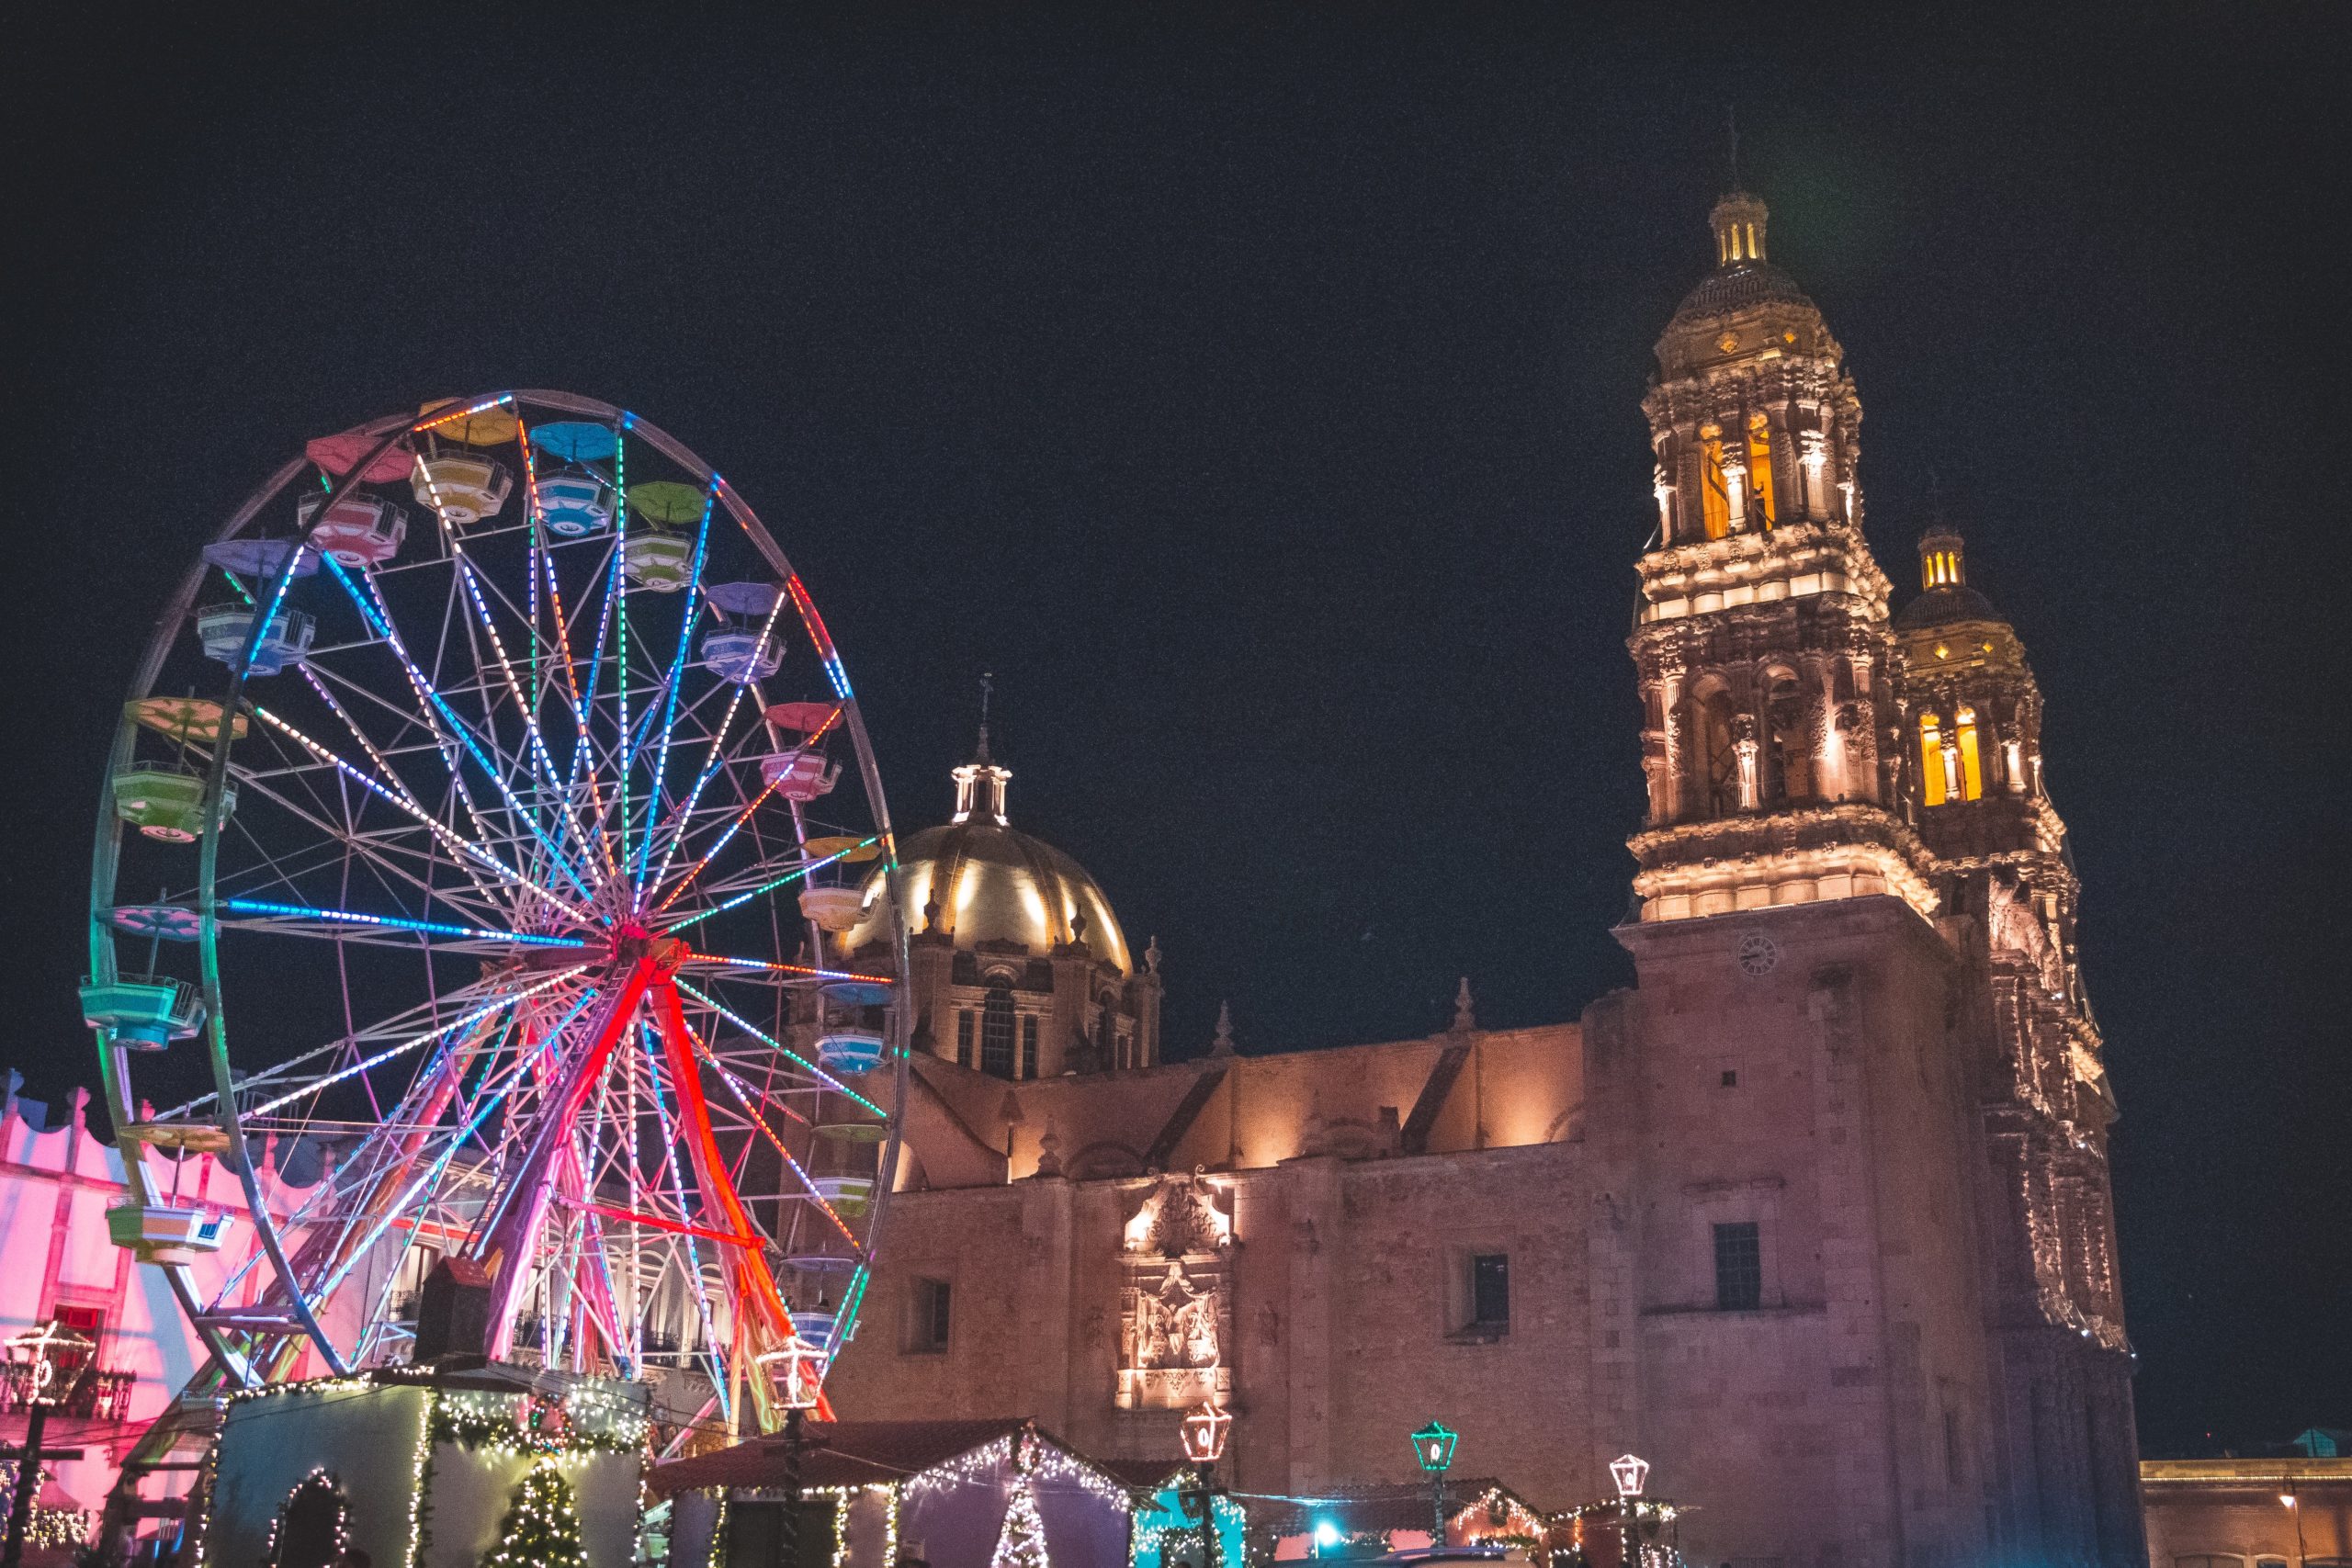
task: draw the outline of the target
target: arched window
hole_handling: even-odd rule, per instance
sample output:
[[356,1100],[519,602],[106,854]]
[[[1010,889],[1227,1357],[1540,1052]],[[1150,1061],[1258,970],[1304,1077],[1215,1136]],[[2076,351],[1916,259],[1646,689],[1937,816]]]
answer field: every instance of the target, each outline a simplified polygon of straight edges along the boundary
[[1703,445],[1702,498],[1704,532],[1708,539],[1721,539],[1728,534],[1730,518],[1728,490],[1724,468],[1723,446],[1716,426],[1702,427]]
[[1740,810],[1738,758],[1733,737],[1733,710],[1728,694],[1719,686],[1691,697],[1686,728],[1690,748],[1688,766],[1691,782],[1690,799],[1702,818],[1729,817]]
[[1777,517],[1772,457],[1767,417],[1760,412],[1751,416],[1747,436],[1748,468],[1751,497],[1749,504],[1751,521],[1767,530],[1776,525]]
[[983,1071],[1008,1078],[1015,1076],[1015,1011],[1010,984],[1001,977],[989,983],[983,1005],[980,1027],[979,1067]]
[[1946,798],[1945,779],[1940,720],[1933,712],[1922,713],[1919,722],[1921,784],[1924,804],[1931,807],[1943,804]]
[[1798,681],[1790,671],[1774,671],[1770,674],[1767,705],[1767,728],[1769,736],[1769,759],[1764,788],[1768,805],[1807,801],[1814,796],[1813,757],[1805,705]]
[[1954,723],[1961,766],[1962,800],[1976,800],[1982,796],[1982,775],[1978,732],[1975,715],[1972,707],[1962,705],[1956,711]]

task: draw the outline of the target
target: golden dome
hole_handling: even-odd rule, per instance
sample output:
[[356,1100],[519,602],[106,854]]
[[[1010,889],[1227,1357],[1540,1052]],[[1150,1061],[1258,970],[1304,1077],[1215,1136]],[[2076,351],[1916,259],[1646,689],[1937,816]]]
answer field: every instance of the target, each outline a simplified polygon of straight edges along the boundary
[[[1016,943],[1033,956],[1046,957],[1080,929],[1091,955],[1114,964],[1123,976],[1133,973],[1130,952],[1111,908],[1091,876],[1067,854],[1029,835],[976,816],[962,822],[921,830],[903,843],[900,859],[911,909],[909,930],[921,933],[933,917],[957,949],[970,951],[993,942]],[[887,937],[888,910],[882,872],[877,867],[865,880],[865,916],[842,940],[851,953]],[[934,918],[925,912],[934,899],[939,906]]]

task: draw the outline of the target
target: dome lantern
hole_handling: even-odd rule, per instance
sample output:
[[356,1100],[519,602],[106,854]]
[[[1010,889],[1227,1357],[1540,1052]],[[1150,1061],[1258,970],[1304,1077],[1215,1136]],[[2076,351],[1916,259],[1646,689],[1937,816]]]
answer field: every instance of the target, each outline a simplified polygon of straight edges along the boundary
[[1746,262],[1760,262],[1766,259],[1768,209],[1761,199],[1745,191],[1734,190],[1718,200],[1711,211],[1710,221],[1715,238],[1719,265],[1728,266]]

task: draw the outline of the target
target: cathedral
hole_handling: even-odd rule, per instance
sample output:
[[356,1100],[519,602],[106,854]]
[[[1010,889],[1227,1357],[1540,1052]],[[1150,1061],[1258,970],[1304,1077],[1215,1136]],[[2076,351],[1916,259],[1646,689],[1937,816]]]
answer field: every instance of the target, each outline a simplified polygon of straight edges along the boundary
[[[1863,540],[1857,390],[1822,313],[1769,255],[1765,204],[1736,192],[1713,209],[1713,263],[1665,327],[1647,398],[1657,515],[1628,645],[1641,697],[1647,814],[1630,839],[1637,910],[1618,931],[1637,981],[1546,1027],[1481,1029],[1466,982],[1451,1028],[1430,1037],[1312,1052],[1238,1055],[1226,1026],[1205,1055],[1161,1061],[1159,952],[1133,950],[1101,888],[1068,856],[1010,825],[1010,772],[981,750],[955,774],[955,819],[903,844],[915,1067],[876,1301],[834,1373],[834,1396],[865,1418],[1024,1416],[1104,1458],[1173,1457],[1182,1412],[1210,1401],[1235,1414],[1225,1478],[1247,1492],[1290,1495],[1408,1476],[1407,1434],[1434,1415],[1464,1431],[1464,1456],[1549,1507],[1610,1495],[1608,1461],[1633,1450],[1678,1504],[1688,1560],[1788,1568],[2145,1562],[2106,1148],[2114,1107],[2076,962],[2076,875],[2043,780],[2041,695],[2018,633],[1969,579],[1961,536],[1937,520],[1919,541],[1919,589],[1900,596]],[[885,940],[874,911],[841,957]]]

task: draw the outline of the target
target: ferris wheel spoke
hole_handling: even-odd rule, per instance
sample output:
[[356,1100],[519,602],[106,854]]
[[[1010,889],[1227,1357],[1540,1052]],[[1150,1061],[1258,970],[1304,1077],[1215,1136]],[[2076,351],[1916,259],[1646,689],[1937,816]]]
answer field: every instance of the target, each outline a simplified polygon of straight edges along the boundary
[[322,761],[334,766],[341,774],[413,819],[452,852],[492,871],[507,882],[530,892],[572,918],[587,924],[591,919],[584,911],[508,864],[476,841],[467,839],[436,819],[401,785],[397,790],[355,766],[284,719],[256,705],[254,713]]
[[[480,742],[409,654],[370,584],[368,592],[377,600],[373,604],[354,586],[350,575],[331,556],[326,558],[334,577],[401,660],[421,698],[446,720],[448,733],[465,749],[500,793],[511,815],[525,825],[559,870],[582,897],[593,900],[594,896],[560,851],[548,840],[530,812],[516,800],[505,771],[492,761]],[[463,787],[461,772],[453,761],[450,771]]]
[[637,879],[642,885],[665,784],[667,764],[678,707],[678,698],[698,615],[703,572],[707,552],[709,521],[717,498],[716,479],[707,491],[684,595],[684,604],[675,651],[670,663],[662,701],[663,715],[648,795],[646,829],[639,849]]
[[676,989],[796,1064],[815,1081],[850,1099],[878,1116],[888,1116],[885,1110],[791,1049],[713,998],[680,981]]
[[[757,700],[757,685],[753,681],[736,684],[727,709],[710,737],[710,750],[680,811],[675,814],[676,829],[664,851],[661,865],[646,886],[650,892],[666,880],[672,861],[684,840],[692,815],[705,787],[725,763],[724,744],[747,691],[754,695],[754,714],[764,711]],[[776,595],[763,618],[752,658],[752,668],[756,670],[765,654],[785,597]]]
[[[398,863],[401,856],[413,859],[428,869],[445,863],[405,839],[389,837],[329,821],[307,810],[259,777],[235,771],[241,790],[250,788],[256,798],[266,799],[314,830],[319,838],[297,856],[274,856],[253,833],[248,818],[232,818],[231,826],[255,854],[255,863],[220,874],[217,886],[243,892],[265,891],[278,885],[298,893],[304,874],[356,857],[390,886],[397,881],[428,900],[444,897],[463,907],[463,900],[451,897],[458,890],[435,885],[429,874],[421,874]],[[477,891],[488,892],[476,881]]]

